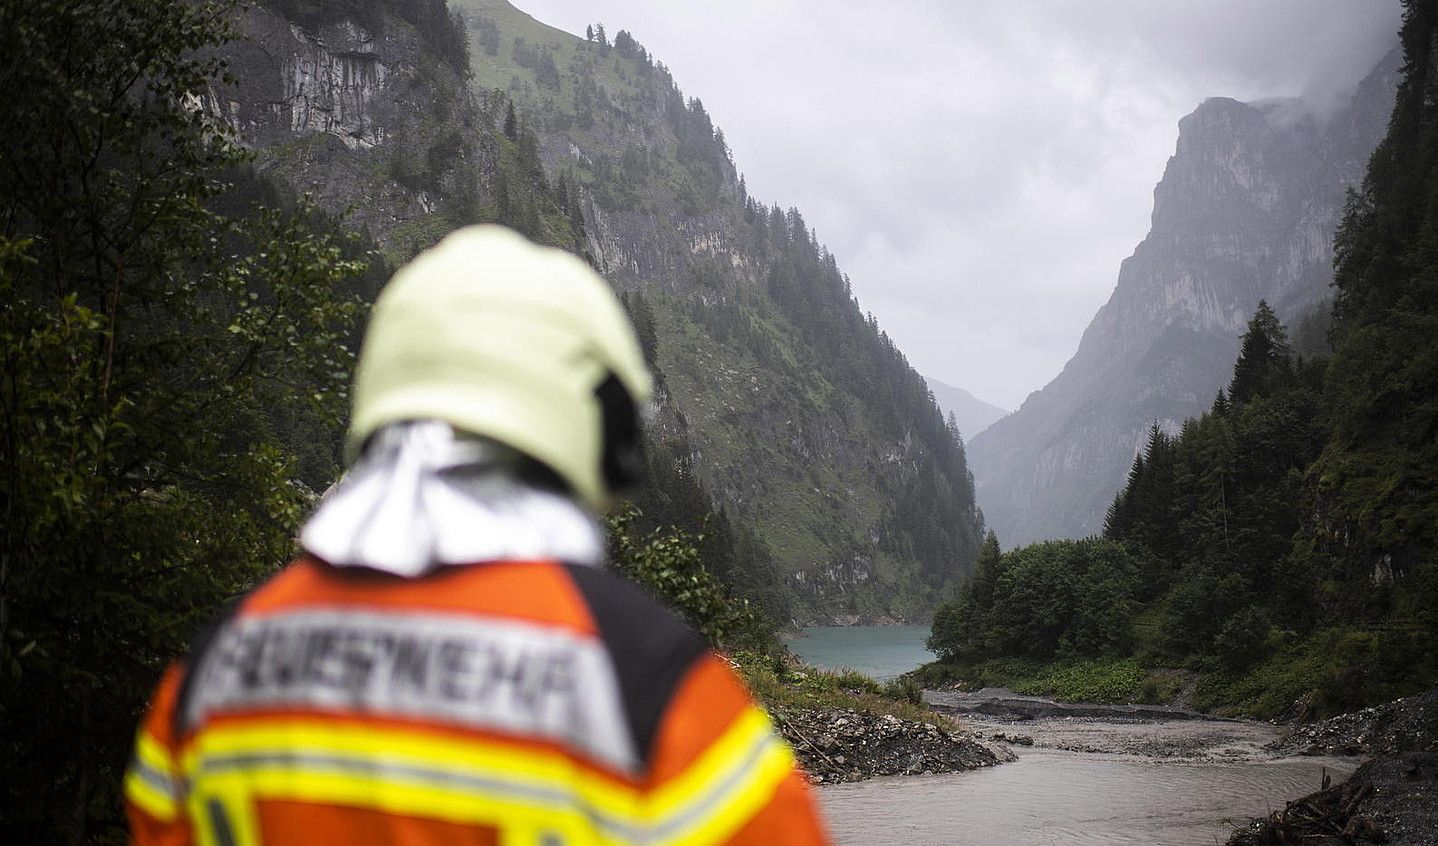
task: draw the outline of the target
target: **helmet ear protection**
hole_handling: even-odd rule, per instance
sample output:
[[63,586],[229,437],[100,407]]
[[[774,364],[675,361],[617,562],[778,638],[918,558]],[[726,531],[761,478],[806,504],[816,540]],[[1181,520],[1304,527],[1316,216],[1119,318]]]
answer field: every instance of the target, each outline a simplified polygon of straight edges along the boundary
[[620,490],[634,486],[643,478],[645,469],[640,412],[633,398],[618,376],[611,372],[595,390],[595,397],[600,409],[602,433],[601,474],[609,490]]

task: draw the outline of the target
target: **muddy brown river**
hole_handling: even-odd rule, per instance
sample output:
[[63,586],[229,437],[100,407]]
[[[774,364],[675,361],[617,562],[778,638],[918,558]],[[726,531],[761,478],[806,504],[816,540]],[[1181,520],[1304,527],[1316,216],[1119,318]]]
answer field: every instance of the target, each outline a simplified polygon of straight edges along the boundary
[[1276,757],[1262,748],[1280,731],[1267,724],[1199,719],[1134,721],[1084,717],[1057,717],[1018,721],[968,716],[962,722],[985,738],[997,733],[1032,737],[1034,746],[1010,745],[1018,760],[988,769],[958,774],[890,777],[821,788],[819,797],[839,844],[981,844],[988,846],[1043,844],[1152,844],[1160,846],[1224,844],[1234,825],[1281,807],[1287,801],[1319,788],[1325,772],[1338,782],[1358,766],[1356,759]]

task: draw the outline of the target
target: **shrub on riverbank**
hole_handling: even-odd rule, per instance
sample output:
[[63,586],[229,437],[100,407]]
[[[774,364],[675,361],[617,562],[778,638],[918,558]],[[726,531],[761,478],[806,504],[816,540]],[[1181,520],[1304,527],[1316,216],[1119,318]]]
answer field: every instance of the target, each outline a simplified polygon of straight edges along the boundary
[[1328,717],[1361,708],[1371,703],[1391,701],[1422,687],[1424,679],[1432,672],[1433,656],[1417,653],[1415,643],[1401,631],[1374,630],[1355,626],[1330,626],[1301,639],[1289,636],[1274,642],[1270,656],[1247,670],[1235,672],[1219,670],[1202,675],[1195,691],[1195,705],[1202,709],[1235,716],[1306,719]]
[[1058,700],[1106,703],[1173,704],[1187,681],[1195,682],[1191,702],[1181,703],[1207,713],[1261,719],[1318,719],[1358,709],[1373,701],[1390,701],[1419,685],[1433,657],[1415,654],[1419,642],[1392,631],[1372,631],[1364,627],[1330,626],[1302,639],[1290,632],[1273,634],[1264,648],[1269,655],[1246,669],[1232,670],[1217,658],[1191,660],[1184,669],[1155,668],[1136,658],[1041,663],[1020,659],[992,659],[980,662],[933,662],[905,675],[905,680],[930,689],[959,683],[967,688],[1005,687],[1022,694],[1048,696]]
[[919,686],[906,680],[898,680],[882,685],[869,677],[851,670],[829,671],[798,664],[777,656],[739,651],[735,656],[737,667],[756,697],[769,709],[849,709],[879,716],[891,715],[912,722],[933,724],[949,730],[957,730],[958,726],[949,718],[922,705]]

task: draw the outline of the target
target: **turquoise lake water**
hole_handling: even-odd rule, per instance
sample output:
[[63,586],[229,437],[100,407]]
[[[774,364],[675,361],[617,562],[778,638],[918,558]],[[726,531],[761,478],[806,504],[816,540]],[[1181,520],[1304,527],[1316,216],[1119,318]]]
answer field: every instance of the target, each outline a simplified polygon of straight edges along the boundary
[[825,669],[852,669],[884,682],[935,658],[923,645],[930,631],[928,626],[856,626],[852,627],[811,627],[802,630],[802,635],[785,639],[789,648],[807,663]]

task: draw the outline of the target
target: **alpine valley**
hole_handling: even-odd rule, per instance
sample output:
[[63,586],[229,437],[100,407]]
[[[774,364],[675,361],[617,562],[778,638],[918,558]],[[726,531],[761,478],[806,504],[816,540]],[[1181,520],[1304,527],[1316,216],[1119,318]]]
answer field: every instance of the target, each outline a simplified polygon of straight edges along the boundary
[[649,449],[654,486],[637,500],[642,526],[673,524],[704,533],[716,574],[785,623],[922,621],[971,571],[983,533],[961,440],[936,406],[926,382],[852,296],[847,278],[799,212],[751,197],[723,139],[698,98],[686,98],[666,68],[626,31],[578,37],[544,25],[502,0],[350,0],[342,3],[266,0],[246,12],[242,36],[225,50],[237,85],[214,93],[206,104],[254,150],[258,171],[314,199],[372,239],[391,267],[467,222],[495,221],[587,256],[625,297],[662,386]]

